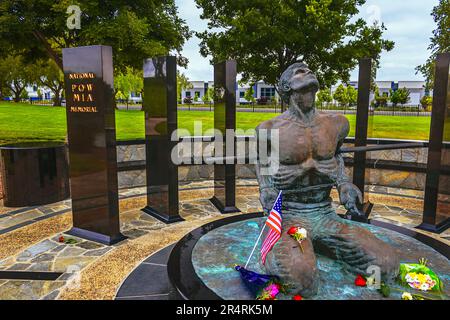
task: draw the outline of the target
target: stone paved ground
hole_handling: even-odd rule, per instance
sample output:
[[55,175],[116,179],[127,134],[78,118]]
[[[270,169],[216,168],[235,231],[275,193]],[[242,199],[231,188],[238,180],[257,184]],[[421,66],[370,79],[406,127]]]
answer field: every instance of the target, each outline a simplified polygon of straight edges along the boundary
[[[128,239],[113,246],[99,244],[63,234],[70,226],[70,201],[64,201],[50,205],[32,208],[4,208],[0,213],[0,248],[3,241],[10,246],[8,252],[0,252],[0,270],[17,271],[46,271],[61,272],[62,276],[55,281],[21,280],[0,280],[0,299],[112,299],[119,285],[129,272],[152,252],[182,237],[186,232],[207,222],[223,217],[208,200],[213,195],[212,181],[190,183],[180,186],[180,213],[186,221],[167,226],[139,210],[145,205],[145,188],[121,190],[120,212],[121,230]],[[371,194],[372,202],[376,203],[372,214],[372,218],[411,227],[419,225],[421,216],[421,199],[404,199]],[[254,180],[239,180],[236,205],[245,213],[260,211],[257,188]],[[39,238],[38,235],[31,239],[24,236],[23,230],[38,234],[46,223],[54,219],[65,221]],[[440,235],[431,236],[449,244],[450,230]],[[66,239],[74,239],[73,245],[58,242],[61,235]],[[335,203],[338,212],[344,211]],[[106,270],[102,265],[107,265],[110,270]]]

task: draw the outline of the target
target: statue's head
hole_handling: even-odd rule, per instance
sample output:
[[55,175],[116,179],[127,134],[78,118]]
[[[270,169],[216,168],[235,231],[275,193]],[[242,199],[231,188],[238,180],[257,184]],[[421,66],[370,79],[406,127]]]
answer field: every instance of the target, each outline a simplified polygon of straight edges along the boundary
[[304,62],[298,62],[289,66],[281,75],[278,86],[278,92],[285,103],[289,104],[293,100],[301,109],[309,109],[314,107],[315,96],[319,88],[319,83],[316,77]]

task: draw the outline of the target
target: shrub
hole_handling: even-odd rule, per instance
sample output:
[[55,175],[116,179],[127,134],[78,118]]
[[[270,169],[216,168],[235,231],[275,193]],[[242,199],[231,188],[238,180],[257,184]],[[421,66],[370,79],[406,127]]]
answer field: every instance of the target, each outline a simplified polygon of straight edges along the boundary
[[183,103],[188,104],[192,104],[193,100],[192,101],[192,97],[186,97],[183,99]]
[[421,98],[420,102],[424,110],[431,111],[433,98],[430,96],[425,96]]
[[267,105],[267,104],[269,100],[269,98],[267,97],[262,97],[257,99],[257,104],[260,105]]

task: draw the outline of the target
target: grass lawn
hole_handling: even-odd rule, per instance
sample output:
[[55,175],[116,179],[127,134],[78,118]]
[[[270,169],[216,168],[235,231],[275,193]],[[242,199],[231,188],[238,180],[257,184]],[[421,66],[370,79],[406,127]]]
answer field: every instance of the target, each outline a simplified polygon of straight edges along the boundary
[[[66,133],[66,119],[65,108],[58,107],[35,106],[27,104],[0,102],[0,145],[15,142],[64,141]],[[369,131],[369,137],[420,140],[427,140],[429,135],[430,117],[374,116]],[[144,114],[140,111],[117,110],[116,115],[117,139],[122,140],[144,138]],[[213,112],[207,111],[178,111],[178,127],[187,129],[190,133],[194,135],[194,121],[202,121],[202,131],[213,128]],[[237,112],[237,127],[244,130],[253,129],[261,122],[279,114],[272,113],[251,113]],[[352,125],[350,136],[354,136],[355,115],[346,115]]]

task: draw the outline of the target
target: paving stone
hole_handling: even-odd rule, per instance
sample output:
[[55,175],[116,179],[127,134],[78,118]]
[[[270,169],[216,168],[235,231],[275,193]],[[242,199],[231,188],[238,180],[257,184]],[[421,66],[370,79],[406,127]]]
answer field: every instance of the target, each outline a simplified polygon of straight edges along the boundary
[[89,250],[104,247],[103,245],[93,242],[89,241],[86,241],[76,244],[76,246],[81,248]]
[[60,292],[59,290],[56,290],[47,295],[42,298],[42,300],[56,300]]
[[85,256],[101,256],[105,254],[111,250],[113,248],[111,247],[106,247],[104,248],[92,250],[87,251],[84,255]]
[[86,252],[86,249],[84,249],[70,245],[64,249],[58,256],[59,257],[66,257],[79,256]]
[[43,216],[43,215],[39,210],[35,209],[36,210],[33,210],[22,213],[0,220],[0,229],[5,229],[33,219],[39,217]]
[[52,268],[52,261],[47,261],[45,262],[40,262],[32,264],[27,271],[53,271]]
[[27,263],[17,263],[13,265],[8,268],[7,270],[21,271],[25,270],[31,266],[31,264]]
[[31,259],[35,257],[40,254],[50,250],[57,246],[57,244],[49,240],[45,240],[41,242],[25,250],[25,251],[18,255],[17,260],[18,261],[26,261]]
[[61,244],[62,245],[59,245],[51,250],[50,251],[50,252],[57,253],[61,251],[66,248],[66,246]]
[[60,281],[33,281],[11,280],[6,283],[0,287],[0,300],[37,300],[64,285],[64,282]]
[[14,257],[10,257],[6,258],[0,261],[0,269],[4,269],[14,264],[16,261]]
[[147,233],[148,232],[142,231],[144,230],[134,229],[130,229],[132,230],[125,231],[122,233],[126,236],[130,238],[137,238]]
[[90,263],[95,260],[95,257],[79,256],[81,257],[58,257],[55,259],[54,266],[54,271],[57,272],[71,272],[80,270],[86,266]]
[[53,261],[53,260],[55,257],[55,255],[54,254],[44,253],[31,260],[32,263],[42,262]]

